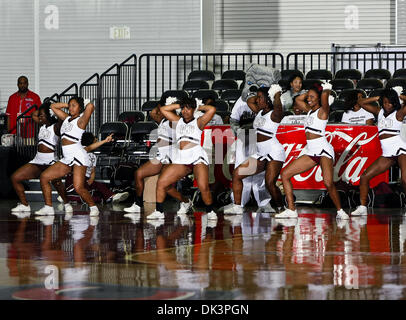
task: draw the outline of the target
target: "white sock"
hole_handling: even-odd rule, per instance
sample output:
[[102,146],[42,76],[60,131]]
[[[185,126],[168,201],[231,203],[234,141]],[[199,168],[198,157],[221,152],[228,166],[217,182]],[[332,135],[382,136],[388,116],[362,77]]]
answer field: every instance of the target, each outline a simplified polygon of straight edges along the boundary
[[95,208],[96,209],[98,209],[97,206],[91,206],[90,209],[91,210]]

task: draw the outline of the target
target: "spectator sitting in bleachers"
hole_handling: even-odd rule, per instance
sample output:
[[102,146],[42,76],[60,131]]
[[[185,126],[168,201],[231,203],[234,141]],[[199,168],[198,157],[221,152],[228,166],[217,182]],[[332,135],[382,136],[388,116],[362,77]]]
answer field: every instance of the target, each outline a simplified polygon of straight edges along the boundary
[[[85,132],[82,136],[81,142],[85,149],[88,153],[90,164],[87,168],[86,173],[86,181],[85,186],[93,196],[94,200],[96,200],[95,197],[96,193],[99,194],[105,203],[113,202],[113,203],[125,201],[128,198],[129,194],[128,192],[117,193],[113,193],[104,183],[95,181],[95,169],[97,161],[97,157],[92,151],[98,148],[102,145],[109,142],[113,141],[113,134],[109,135],[104,140],[100,141],[90,132]],[[73,179],[72,172],[66,176],[65,181],[65,187],[68,194],[74,191],[73,184]],[[62,200],[59,196],[58,199],[60,201]]]
[[341,121],[342,123],[353,124],[360,124],[373,125],[375,118],[373,114],[369,112],[362,108],[358,102],[358,100],[363,98],[362,93],[358,92],[355,89],[352,93],[347,96],[345,100],[345,104],[346,108],[347,108],[343,114]]
[[296,112],[301,112],[299,108],[294,109],[294,98],[305,92],[302,88],[302,83],[303,79],[301,75],[297,74],[293,74],[295,75],[292,75],[290,79],[289,78],[290,89],[283,93],[281,97],[282,106],[284,111],[292,111],[296,114],[295,110],[299,110]]

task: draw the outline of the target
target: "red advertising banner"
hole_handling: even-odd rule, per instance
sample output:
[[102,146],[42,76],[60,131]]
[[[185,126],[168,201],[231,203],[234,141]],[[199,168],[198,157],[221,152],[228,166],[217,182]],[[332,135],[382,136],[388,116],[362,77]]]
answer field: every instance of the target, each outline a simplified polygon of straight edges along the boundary
[[[376,126],[335,124],[333,125],[327,125],[326,132],[327,141],[334,147],[335,153],[334,178],[334,182],[343,181],[355,185],[359,185],[360,177],[366,168],[374,162],[382,153],[381,147]],[[235,139],[233,133],[228,125],[206,127],[203,133],[203,147],[207,150],[212,149],[212,166],[210,169],[211,178],[209,182],[218,181],[222,183],[226,186],[231,186],[231,180],[233,164],[227,164],[227,151],[230,155],[231,146]],[[278,139],[285,149],[286,157],[285,167],[299,156],[306,145],[305,131],[303,125],[280,125],[277,134]],[[317,166],[312,169],[292,178],[292,181],[294,189],[325,189],[320,166]],[[389,174],[388,171],[372,179],[370,185],[372,188],[380,183],[389,181]],[[204,135],[210,135],[212,139],[204,141]]]

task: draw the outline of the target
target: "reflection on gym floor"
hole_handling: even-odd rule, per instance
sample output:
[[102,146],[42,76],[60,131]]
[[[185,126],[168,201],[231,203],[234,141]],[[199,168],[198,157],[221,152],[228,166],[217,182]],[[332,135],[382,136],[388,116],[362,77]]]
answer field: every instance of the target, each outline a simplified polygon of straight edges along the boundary
[[204,212],[195,212],[186,217],[178,217],[175,210],[168,212],[165,221],[147,223],[145,217],[153,208],[138,217],[126,218],[121,207],[105,206],[99,218],[91,218],[77,207],[72,216],[66,216],[59,210],[55,216],[38,219],[23,213],[12,215],[9,209],[2,207],[0,215],[0,266],[0,299],[240,299],[271,300],[308,299],[336,300],[351,299],[406,299],[405,241],[406,237],[406,218],[401,210],[376,210],[367,217],[355,217],[348,221],[337,222],[333,211],[299,207],[299,219],[276,219],[269,213],[246,212],[241,216],[224,216],[221,212],[217,221],[208,220]]

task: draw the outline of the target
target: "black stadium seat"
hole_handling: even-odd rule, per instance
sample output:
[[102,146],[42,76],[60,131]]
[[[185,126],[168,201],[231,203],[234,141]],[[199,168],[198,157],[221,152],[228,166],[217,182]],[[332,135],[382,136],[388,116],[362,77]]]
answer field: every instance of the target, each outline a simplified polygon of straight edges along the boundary
[[372,78],[364,78],[357,82],[356,88],[362,89],[366,91],[368,93],[373,90],[376,89],[383,88],[384,86],[382,81],[378,79]]
[[227,79],[222,79],[214,81],[211,88],[214,90],[220,91],[220,92],[225,90],[232,89],[238,89],[238,84],[235,80]]
[[209,85],[205,80],[188,80],[183,84],[182,89],[186,91],[194,91],[202,89],[209,89],[210,86]]
[[135,122],[145,121],[145,116],[143,112],[139,111],[124,111],[126,112],[122,112],[118,117],[118,121],[124,122],[128,124],[128,125],[132,125]]
[[195,71],[191,71],[188,76],[188,80],[199,80],[210,81],[214,81],[215,79],[215,75],[212,71],[206,70],[193,70]]
[[335,79],[330,81],[331,85],[332,83],[333,90],[340,92],[343,90],[348,89],[354,89],[354,83],[349,79]]
[[193,99],[198,99],[203,100],[207,98],[210,98],[214,100],[218,100],[219,98],[217,91],[210,89],[203,89],[201,90],[195,91],[192,96]]
[[346,79],[355,80],[359,80],[362,78],[362,74],[359,70],[355,69],[341,69],[343,70],[338,70],[335,75],[335,79]]
[[242,91],[243,90],[237,89],[231,89],[227,90],[224,90],[221,94],[221,99],[226,100],[229,104],[232,103],[233,103],[241,97]]
[[362,89],[347,89],[342,91],[341,91],[338,97],[339,100],[345,101],[347,96],[353,92],[354,91],[356,91],[362,94],[365,99],[367,96],[366,92]]
[[312,87],[314,83],[317,83],[322,84],[322,81],[317,79],[304,79],[302,83],[302,87],[304,90],[308,90]]
[[158,128],[158,125],[153,121],[147,121],[143,122],[138,122],[134,123],[131,127],[130,136],[132,141],[137,142],[148,139],[148,135],[152,132],[151,131]]
[[394,78],[406,78],[406,69],[398,69],[394,72],[393,77]]
[[313,69],[315,70],[310,70],[306,75],[306,79],[312,79],[327,80],[331,80],[333,79],[333,75],[332,74],[329,70],[323,69]]
[[344,111],[345,110],[335,110],[337,111],[332,111],[329,115],[328,123],[339,123],[341,122]]
[[391,78],[391,74],[389,70],[385,69],[371,69],[367,71],[366,71],[364,75],[364,79],[368,79],[370,78],[374,79],[387,80]]
[[222,73],[221,79],[226,79],[239,80],[244,81],[245,79],[245,72],[242,70],[228,70]]
[[229,106],[227,102],[223,100],[216,100],[214,104],[215,108],[216,106],[216,111],[219,112],[224,112],[229,111]]
[[157,105],[158,107],[159,101],[157,100],[150,100],[145,102],[144,102],[141,108],[142,111],[145,112],[149,112],[153,110]]
[[405,88],[406,90],[406,78],[393,78],[388,80],[385,87],[387,88],[391,88],[397,86],[402,86],[404,90]]
[[[107,136],[113,133],[113,142],[106,143],[99,147],[95,152],[100,158],[109,158],[109,162],[112,158],[121,159],[124,154],[125,147],[127,146],[127,141],[129,134],[129,129],[128,125],[124,122],[120,122],[107,122],[101,125],[99,132],[100,140],[104,140]],[[103,165],[103,161],[100,159],[100,164]]]
[[179,100],[183,100],[181,99],[188,98],[189,96],[189,94],[184,90],[170,90],[166,91],[162,94],[161,99],[162,97],[164,102],[168,97],[174,97],[178,99]]

